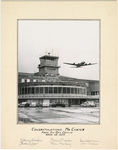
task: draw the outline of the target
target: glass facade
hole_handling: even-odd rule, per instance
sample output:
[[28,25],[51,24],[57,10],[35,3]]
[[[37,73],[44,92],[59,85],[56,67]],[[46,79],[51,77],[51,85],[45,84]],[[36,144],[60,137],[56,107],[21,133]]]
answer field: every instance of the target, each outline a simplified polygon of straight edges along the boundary
[[25,87],[25,94],[27,94],[27,87]]
[[[22,95],[23,94],[86,94],[86,92],[85,88],[82,88],[78,87],[80,88],[76,87],[52,87],[54,86],[50,87],[52,86],[47,87],[43,86],[45,87],[19,87],[18,92],[18,93]],[[94,94],[92,93],[91,93],[92,95]]]
[[49,93],[53,93],[53,87],[49,87]]
[[32,88],[28,87],[28,94],[31,94],[31,89]]
[[74,88],[71,88],[71,94],[74,94]]
[[67,87],[67,94],[70,94],[70,89],[71,88]]
[[66,87],[63,87],[63,93],[66,94]]
[[57,93],[57,87],[54,87],[54,93]]
[[48,93],[48,87],[45,87],[45,93]]
[[36,93],[39,93],[39,87],[36,87]]
[[75,88],[75,94],[77,94],[77,88]]
[[38,88],[40,89],[40,93],[43,94],[43,87]]
[[62,87],[58,87],[58,93],[62,93]]
[[32,94],[34,94],[34,87],[32,87]]

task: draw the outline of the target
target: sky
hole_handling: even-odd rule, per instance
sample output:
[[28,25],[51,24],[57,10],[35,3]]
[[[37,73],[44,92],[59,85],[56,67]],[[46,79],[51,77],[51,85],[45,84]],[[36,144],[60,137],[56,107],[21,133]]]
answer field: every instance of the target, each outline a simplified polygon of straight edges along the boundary
[[[100,50],[99,43],[100,45],[99,36],[99,21],[97,20],[19,20],[18,23],[18,72],[34,73],[38,71],[37,65],[40,64],[39,58],[47,53],[50,52],[50,55],[54,55],[59,56],[59,58],[58,65],[61,66],[59,70],[60,75],[65,76],[81,79],[99,80],[99,48]],[[95,65],[87,66],[80,68],[71,68],[72,66],[64,64],[64,62],[75,63],[79,63],[84,61],[87,63],[98,63]]]

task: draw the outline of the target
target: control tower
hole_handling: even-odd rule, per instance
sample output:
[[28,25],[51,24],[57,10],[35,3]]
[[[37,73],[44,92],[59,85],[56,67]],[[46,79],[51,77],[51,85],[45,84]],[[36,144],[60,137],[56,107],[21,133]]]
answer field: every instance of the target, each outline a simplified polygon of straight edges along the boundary
[[49,52],[48,55],[45,55],[39,58],[40,60],[40,64],[38,65],[39,71],[38,75],[39,74],[41,76],[50,75],[48,76],[52,75],[56,76],[59,75],[59,69],[60,67],[58,65],[58,61],[59,57],[57,56],[51,56]]

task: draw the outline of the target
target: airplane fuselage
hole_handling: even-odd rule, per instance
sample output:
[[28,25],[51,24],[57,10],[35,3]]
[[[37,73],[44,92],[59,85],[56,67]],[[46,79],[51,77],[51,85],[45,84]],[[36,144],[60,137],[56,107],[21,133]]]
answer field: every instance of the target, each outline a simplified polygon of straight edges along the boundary
[[85,62],[82,62],[75,65],[78,67],[79,67],[85,64]]

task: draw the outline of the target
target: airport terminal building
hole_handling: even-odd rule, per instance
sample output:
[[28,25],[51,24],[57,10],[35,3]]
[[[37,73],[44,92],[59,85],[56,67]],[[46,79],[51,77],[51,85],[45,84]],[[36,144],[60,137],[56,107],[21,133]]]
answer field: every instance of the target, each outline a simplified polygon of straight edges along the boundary
[[25,102],[27,102],[31,104],[32,102],[36,102],[38,105],[46,103],[49,107],[51,104],[58,103],[63,103],[67,106],[71,105],[71,106],[75,105],[79,105],[83,102],[88,100],[90,101],[94,101],[95,103],[99,103],[99,81],[97,80],[90,80],[78,79],[59,75],[59,70],[60,66],[58,66],[58,61],[59,57],[57,56],[52,56],[49,54],[43,56],[38,59],[40,59],[40,63],[38,66],[39,71],[36,73],[27,73],[19,72],[18,75],[18,103]]

